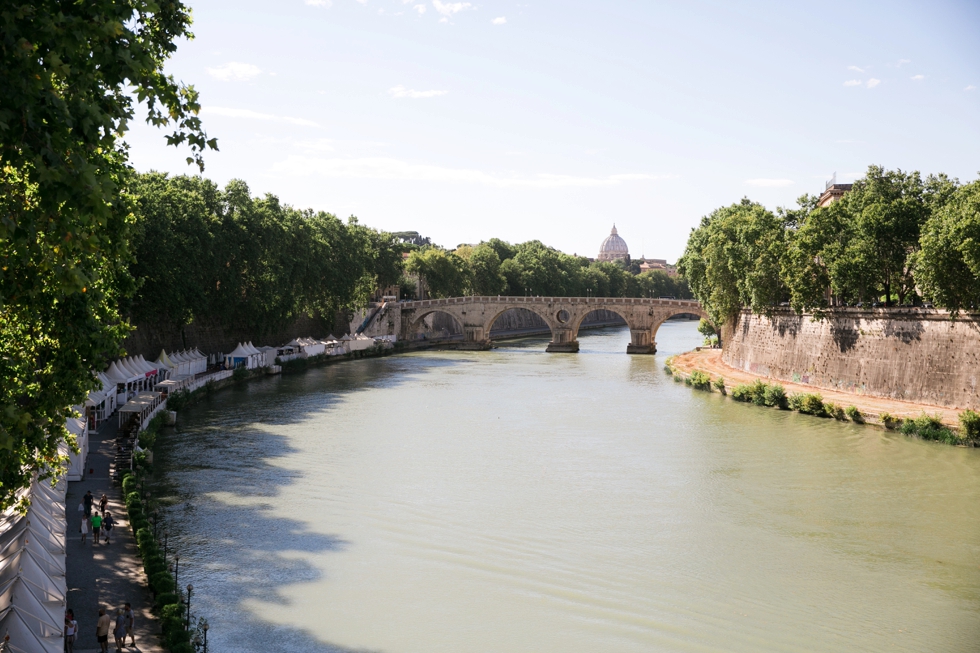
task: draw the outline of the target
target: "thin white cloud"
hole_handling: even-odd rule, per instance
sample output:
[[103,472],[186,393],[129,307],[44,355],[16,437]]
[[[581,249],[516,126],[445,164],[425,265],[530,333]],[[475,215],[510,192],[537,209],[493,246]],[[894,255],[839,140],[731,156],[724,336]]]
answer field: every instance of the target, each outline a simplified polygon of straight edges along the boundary
[[854,65],[851,65],[846,68],[849,70],[859,72],[864,72],[864,69]]
[[506,17],[502,16],[492,19],[491,23],[494,25],[502,25],[506,23],[507,22]]
[[868,88],[873,88],[880,84],[881,80],[874,78],[872,78],[868,80],[867,85]]
[[749,179],[744,181],[748,185],[758,187],[773,188],[786,187],[794,184],[794,180],[780,179],[756,178],[758,179]]
[[252,111],[253,110],[224,107],[207,106],[202,109],[201,113],[210,115],[278,122],[291,124],[299,126],[320,127],[318,123],[305,119],[286,116],[280,116]]
[[911,60],[907,59],[901,59],[898,61],[898,65],[899,67],[905,64],[911,63]]
[[262,72],[260,68],[252,64],[237,62],[230,62],[217,67],[205,69],[211,76],[222,81],[247,81],[257,76]]
[[464,10],[472,7],[471,3],[467,2],[448,2],[444,3],[439,0],[432,0],[433,6],[437,12],[447,17],[451,16]]
[[472,169],[450,168],[434,165],[418,164],[387,157],[337,158],[317,158],[290,154],[285,160],[275,163],[272,168],[273,172],[293,176],[314,176],[347,179],[376,179],[402,181],[448,183],[471,183],[499,187],[555,188],[615,186],[626,182],[675,178],[673,175],[660,176],[638,173],[618,174],[601,177],[579,177],[567,175],[539,174],[528,177],[506,177]]
[[964,88],[964,91],[973,91],[977,89],[977,86],[973,85],[969,85]]
[[918,74],[913,76],[909,79],[916,81],[920,81],[925,79],[925,76],[921,74]]
[[848,80],[843,83],[843,85],[849,87],[858,86],[862,85],[862,80],[853,79],[852,80]]
[[329,8],[332,4],[331,0],[305,0],[305,4],[312,6],[320,6]]
[[427,8],[426,5],[422,4],[418,4],[413,6],[413,9],[417,11],[419,15],[423,14],[425,13]]
[[441,17],[438,22],[441,23],[448,23],[449,21],[448,17]]
[[413,89],[409,89],[401,85],[389,88],[388,93],[391,97],[398,99],[408,98],[411,99],[422,99],[445,95],[449,92],[445,90],[436,90],[418,91]]

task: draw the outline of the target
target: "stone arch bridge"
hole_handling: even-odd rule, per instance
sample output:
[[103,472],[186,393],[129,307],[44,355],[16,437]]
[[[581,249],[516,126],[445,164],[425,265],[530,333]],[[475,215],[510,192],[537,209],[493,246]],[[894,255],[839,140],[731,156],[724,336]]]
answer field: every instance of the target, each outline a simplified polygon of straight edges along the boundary
[[509,309],[526,309],[538,315],[550,327],[552,339],[547,348],[548,352],[576,352],[580,349],[577,337],[580,326],[587,315],[596,310],[606,310],[620,315],[630,328],[631,342],[627,348],[627,353],[640,354],[652,354],[656,352],[655,336],[660,325],[669,317],[680,314],[691,314],[708,317],[697,301],[687,300],[636,298],[471,296],[417,301],[401,302],[396,305],[400,311],[400,338],[409,340],[416,339],[426,316],[436,312],[443,312],[453,317],[463,328],[465,348],[482,349],[490,347],[490,328],[499,316]]

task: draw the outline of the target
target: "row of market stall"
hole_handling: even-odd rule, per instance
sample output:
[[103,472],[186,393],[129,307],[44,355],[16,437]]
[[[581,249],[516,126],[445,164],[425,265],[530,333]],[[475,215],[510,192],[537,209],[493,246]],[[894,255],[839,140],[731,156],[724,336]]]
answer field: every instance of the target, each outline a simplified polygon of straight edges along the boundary
[[322,341],[312,338],[297,338],[284,345],[276,347],[269,346],[255,347],[251,342],[239,343],[232,352],[224,356],[225,367],[231,369],[241,367],[255,369],[277,365],[277,360],[281,363],[296,359],[322,355],[337,356],[381,346],[389,347],[393,345],[394,337],[377,338],[356,334],[336,338],[332,335]]
[[[66,537],[65,502],[67,483],[63,477],[53,488],[49,481],[34,481],[29,489],[18,492],[18,498],[31,501],[26,514],[22,514],[13,506],[0,514],[0,634],[9,639],[4,650],[20,653],[61,653],[64,649],[64,614],[67,594],[66,571]],[[66,453],[67,445],[63,443],[62,453]]]

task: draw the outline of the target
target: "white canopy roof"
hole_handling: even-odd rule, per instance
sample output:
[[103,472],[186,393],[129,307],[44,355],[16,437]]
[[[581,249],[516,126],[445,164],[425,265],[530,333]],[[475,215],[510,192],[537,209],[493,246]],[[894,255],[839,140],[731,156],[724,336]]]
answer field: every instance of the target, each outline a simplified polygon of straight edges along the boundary
[[239,343],[235,350],[230,353],[226,355],[226,357],[237,358],[247,358],[253,354],[246,349],[245,349],[242,343]]
[[[35,481],[28,490],[20,492],[21,497],[26,493],[30,500],[30,507],[26,515],[20,515],[12,508],[0,514],[0,631],[10,635],[11,650],[45,653],[60,653],[63,649],[63,618],[66,598],[64,501],[67,484],[62,478],[55,488]],[[67,446],[63,442],[59,449],[66,454]]]

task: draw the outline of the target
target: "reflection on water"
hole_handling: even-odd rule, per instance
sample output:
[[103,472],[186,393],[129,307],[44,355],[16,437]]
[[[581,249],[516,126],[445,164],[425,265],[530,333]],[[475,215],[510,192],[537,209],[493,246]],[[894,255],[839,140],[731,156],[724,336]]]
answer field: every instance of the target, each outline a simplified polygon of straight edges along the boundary
[[583,333],[579,355],[545,354],[543,339],[507,343],[493,352],[432,352],[347,363],[231,389],[181,413],[178,431],[165,436],[161,483],[173,493],[167,526],[181,553],[181,583],[194,582],[194,613],[209,617],[214,651],[518,652],[523,651],[977,651],[980,640],[980,451],[924,443],[876,430],[735,403],[676,384],[661,371],[664,358],[699,343],[694,323],[668,323],[658,332],[660,355],[627,357],[628,329]]

